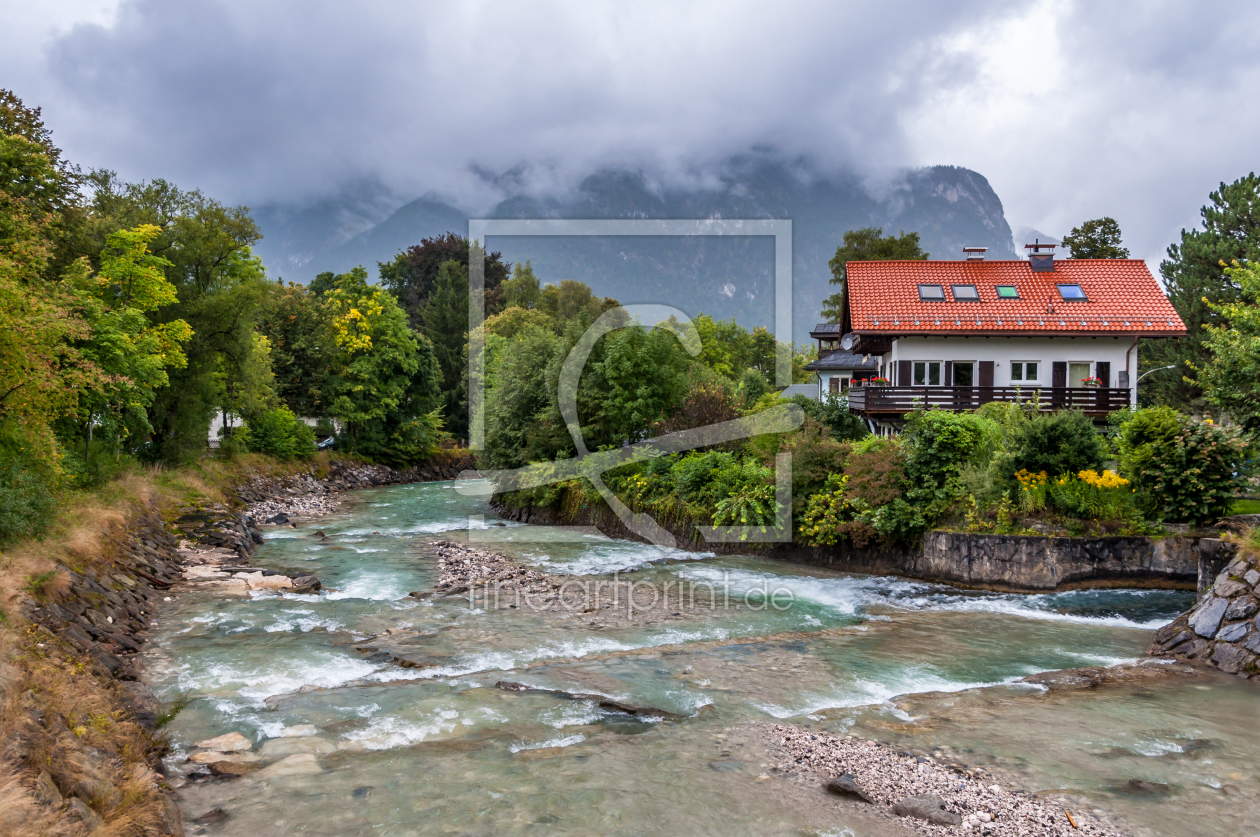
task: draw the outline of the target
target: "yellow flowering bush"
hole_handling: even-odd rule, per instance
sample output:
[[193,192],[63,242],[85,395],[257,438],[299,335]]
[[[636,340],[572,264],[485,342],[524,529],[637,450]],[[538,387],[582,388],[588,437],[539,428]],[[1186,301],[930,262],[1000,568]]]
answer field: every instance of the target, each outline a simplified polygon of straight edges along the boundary
[[1075,474],[1065,473],[1049,483],[1047,494],[1050,501],[1061,512],[1069,516],[1087,520],[1128,520],[1136,518],[1137,514],[1129,481],[1110,470],[1105,470],[1100,473],[1092,469],[1079,471]]
[[1046,471],[1030,472],[1025,469],[1021,469],[1014,475],[1019,486],[1019,507],[1026,512],[1035,512],[1043,510],[1046,504],[1047,488],[1050,480]]

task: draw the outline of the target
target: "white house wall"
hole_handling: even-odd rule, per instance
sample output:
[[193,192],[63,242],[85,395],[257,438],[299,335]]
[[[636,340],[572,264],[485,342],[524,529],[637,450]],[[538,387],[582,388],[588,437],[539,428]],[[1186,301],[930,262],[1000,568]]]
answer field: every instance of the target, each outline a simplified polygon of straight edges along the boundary
[[[976,336],[906,337],[895,340],[891,351],[883,356],[884,375],[897,384],[896,375],[898,360],[969,362],[993,361],[994,365],[994,386],[1048,387],[1052,385],[1052,366],[1053,362],[1090,363],[1090,375],[1096,374],[1095,362],[1110,362],[1110,386],[1117,386],[1120,371],[1128,370],[1132,403],[1136,404],[1136,377],[1138,350],[1131,335],[1118,336],[1024,337],[1013,336],[993,337]],[[1038,381],[1011,381],[1011,365],[1013,361],[1038,363]]]

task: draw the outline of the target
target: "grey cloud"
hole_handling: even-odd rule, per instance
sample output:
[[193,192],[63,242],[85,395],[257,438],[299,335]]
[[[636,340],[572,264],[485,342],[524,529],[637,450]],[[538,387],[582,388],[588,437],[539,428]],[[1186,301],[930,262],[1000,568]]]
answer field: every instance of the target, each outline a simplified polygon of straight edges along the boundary
[[[1109,213],[1120,220],[1135,254],[1156,260],[1181,226],[1192,224],[1208,190],[1251,169],[1260,113],[1248,105],[1260,78],[1260,59],[1253,47],[1260,11],[1254,4],[1090,3],[1055,0],[883,3],[543,3],[419,4],[407,2],[170,2],[122,0],[111,24],[82,24],[49,40],[41,60],[0,57],[0,67],[23,95],[44,106],[59,143],[80,163],[116,168],[128,178],[164,176],[233,201],[301,205],[349,196],[377,208],[430,192],[474,211],[492,205],[508,187],[544,194],[565,192],[592,170],[611,165],[635,166],[662,183],[704,182],[730,156],[765,147],[823,170],[857,171],[876,195],[896,188],[901,167],[951,162],[983,172],[1003,199],[1010,221],[1061,235],[1083,219]],[[1029,19],[1044,27],[1008,67],[990,65],[1010,26]],[[1028,100],[1042,103],[1034,118],[1019,110]]]

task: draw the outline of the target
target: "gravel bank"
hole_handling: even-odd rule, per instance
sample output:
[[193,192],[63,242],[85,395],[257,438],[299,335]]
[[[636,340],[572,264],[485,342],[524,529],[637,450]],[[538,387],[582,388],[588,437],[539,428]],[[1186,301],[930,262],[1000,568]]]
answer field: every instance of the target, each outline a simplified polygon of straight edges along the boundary
[[788,725],[762,725],[762,733],[779,758],[777,769],[786,774],[820,773],[828,781],[848,775],[874,802],[846,801],[842,804],[881,809],[890,817],[897,817],[892,808],[909,797],[936,796],[944,803],[944,811],[957,815],[958,825],[935,824],[910,816],[898,818],[902,824],[926,835],[980,834],[995,837],[1062,837],[1086,835],[1097,837],[1121,837],[1124,833],[1090,813],[1066,810],[1043,800],[1006,787],[988,777],[958,765],[946,765],[927,757],[918,757],[879,742],[850,737],[844,738]]

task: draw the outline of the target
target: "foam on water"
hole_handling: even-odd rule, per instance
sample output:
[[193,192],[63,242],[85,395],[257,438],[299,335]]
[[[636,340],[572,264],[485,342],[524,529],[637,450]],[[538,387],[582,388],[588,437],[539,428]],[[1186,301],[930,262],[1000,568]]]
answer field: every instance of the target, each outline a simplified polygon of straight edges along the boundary
[[405,597],[413,587],[411,579],[403,574],[386,570],[361,569],[355,571],[348,577],[337,582],[335,589],[323,594],[324,598],[333,601],[349,599],[360,599],[374,601],[393,601]]
[[201,693],[224,693],[248,699],[258,703],[270,696],[295,692],[304,686],[330,688],[365,678],[379,670],[377,666],[332,650],[310,650],[302,657],[290,655],[271,655],[251,666],[243,660],[209,662],[199,660],[182,664],[177,675],[180,690]]

